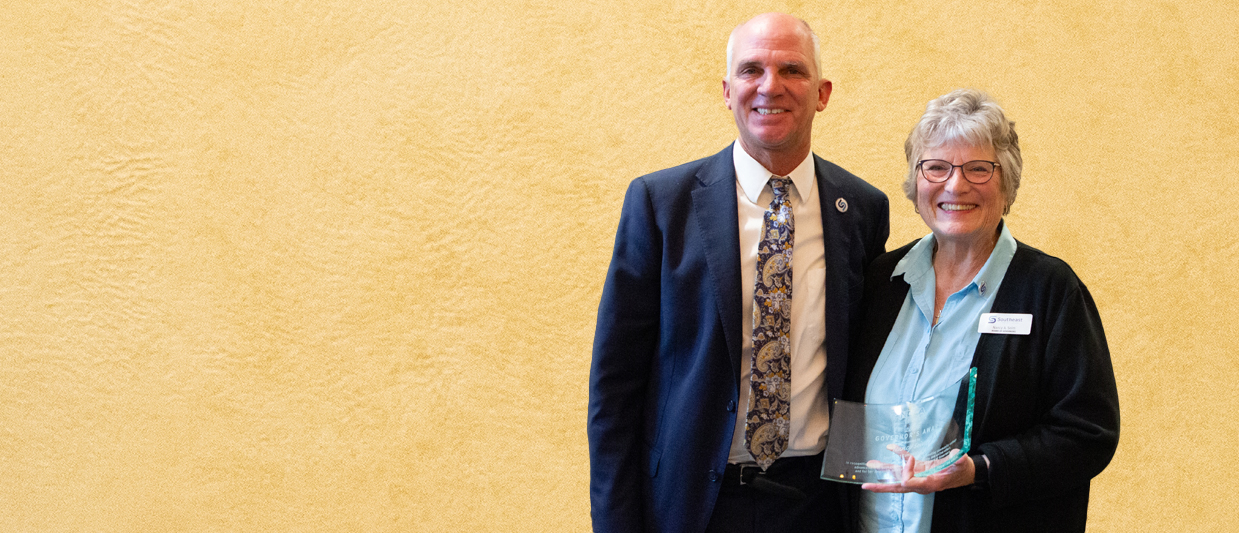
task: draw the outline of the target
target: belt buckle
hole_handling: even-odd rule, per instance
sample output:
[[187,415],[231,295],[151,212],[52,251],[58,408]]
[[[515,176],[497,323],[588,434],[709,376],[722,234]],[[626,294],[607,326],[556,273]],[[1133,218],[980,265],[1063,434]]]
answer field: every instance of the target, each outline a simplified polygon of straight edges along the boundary
[[755,475],[764,475],[764,472],[759,465],[748,465],[743,464],[739,465],[740,469],[740,485],[743,486],[747,484],[745,478],[745,469],[755,469],[756,471]]

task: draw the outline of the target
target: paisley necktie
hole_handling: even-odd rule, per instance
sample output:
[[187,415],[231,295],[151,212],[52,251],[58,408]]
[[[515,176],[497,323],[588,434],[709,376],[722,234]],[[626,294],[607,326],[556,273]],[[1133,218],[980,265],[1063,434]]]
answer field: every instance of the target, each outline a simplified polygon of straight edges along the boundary
[[765,471],[787,448],[790,426],[790,339],[792,284],[792,259],[794,226],[789,187],[791,183],[789,178],[772,177],[769,181],[774,197],[765,214],[759,243],[752,318],[753,322],[750,388],[745,427],[746,448]]

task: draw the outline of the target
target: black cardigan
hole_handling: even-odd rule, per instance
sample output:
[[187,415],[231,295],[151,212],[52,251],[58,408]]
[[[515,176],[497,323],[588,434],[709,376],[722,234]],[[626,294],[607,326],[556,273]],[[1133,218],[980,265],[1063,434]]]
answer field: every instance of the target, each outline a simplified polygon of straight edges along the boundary
[[[1105,468],[1115,452],[1119,435],[1119,403],[1110,357],[1098,311],[1088,291],[1065,262],[1019,242],[990,312],[999,313],[1026,313],[1034,316],[1030,335],[981,334],[971,363],[978,369],[971,454],[984,453],[989,459],[988,487],[975,485],[938,492],[933,505],[932,528],[933,532],[996,531],[1085,531],[1090,480]],[[862,311],[849,358],[844,399],[862,402],[870,374],[892,328],[910,287],[901,276],[890,279],[895,266],[916,241],[877,258],[867,271]],[[859,488],[853,487],[851,508],[854,527],[859,515]]]

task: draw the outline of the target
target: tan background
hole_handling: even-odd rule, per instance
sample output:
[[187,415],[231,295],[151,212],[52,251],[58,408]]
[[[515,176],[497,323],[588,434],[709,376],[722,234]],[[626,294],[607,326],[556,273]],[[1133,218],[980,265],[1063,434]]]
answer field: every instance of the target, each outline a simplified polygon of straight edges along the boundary
[[1123,435],[1115,460],[1093,484],[1090,531],[1230,531],[1239,526],[1231,474],[1239,469],[1237,313],[1239,100],[1239,10],[1232,1],[936,2],[557,1],[397,2],[380,0],[58,1],[11,2],[0,19],[0,275],[0,531],[588,531],[586,404],[594,315],[624,188],[637,175],[714,153],[736,136],[720,87],[725,37],[734,25],[763,10],[790,10],[811,21],[823,39],[825,71],[835,84],[833,99],[816,123],[814,148],[892,195],[892,248],[926,231],[898,190],[904,137],[928,100],[961,85],[988,89],[1005,104],[1023,139],[1026,180],[1008,223],[1018,238],[1066,259],[1092,289],[1107,327],[1122,401]]

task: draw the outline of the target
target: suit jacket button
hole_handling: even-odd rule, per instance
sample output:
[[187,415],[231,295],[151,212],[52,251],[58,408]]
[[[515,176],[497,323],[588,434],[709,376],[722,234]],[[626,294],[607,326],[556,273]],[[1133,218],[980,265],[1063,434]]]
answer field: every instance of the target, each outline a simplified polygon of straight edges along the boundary
[[719,478],[719,476],[717,472],[713,470],[712,470],[710,471],[709,472],[709,480],[712,482],[717,482]]
[[729,412],[734,412],[736,407],[736,403],[735,400],[731,400],[727,405],[726,410]]

